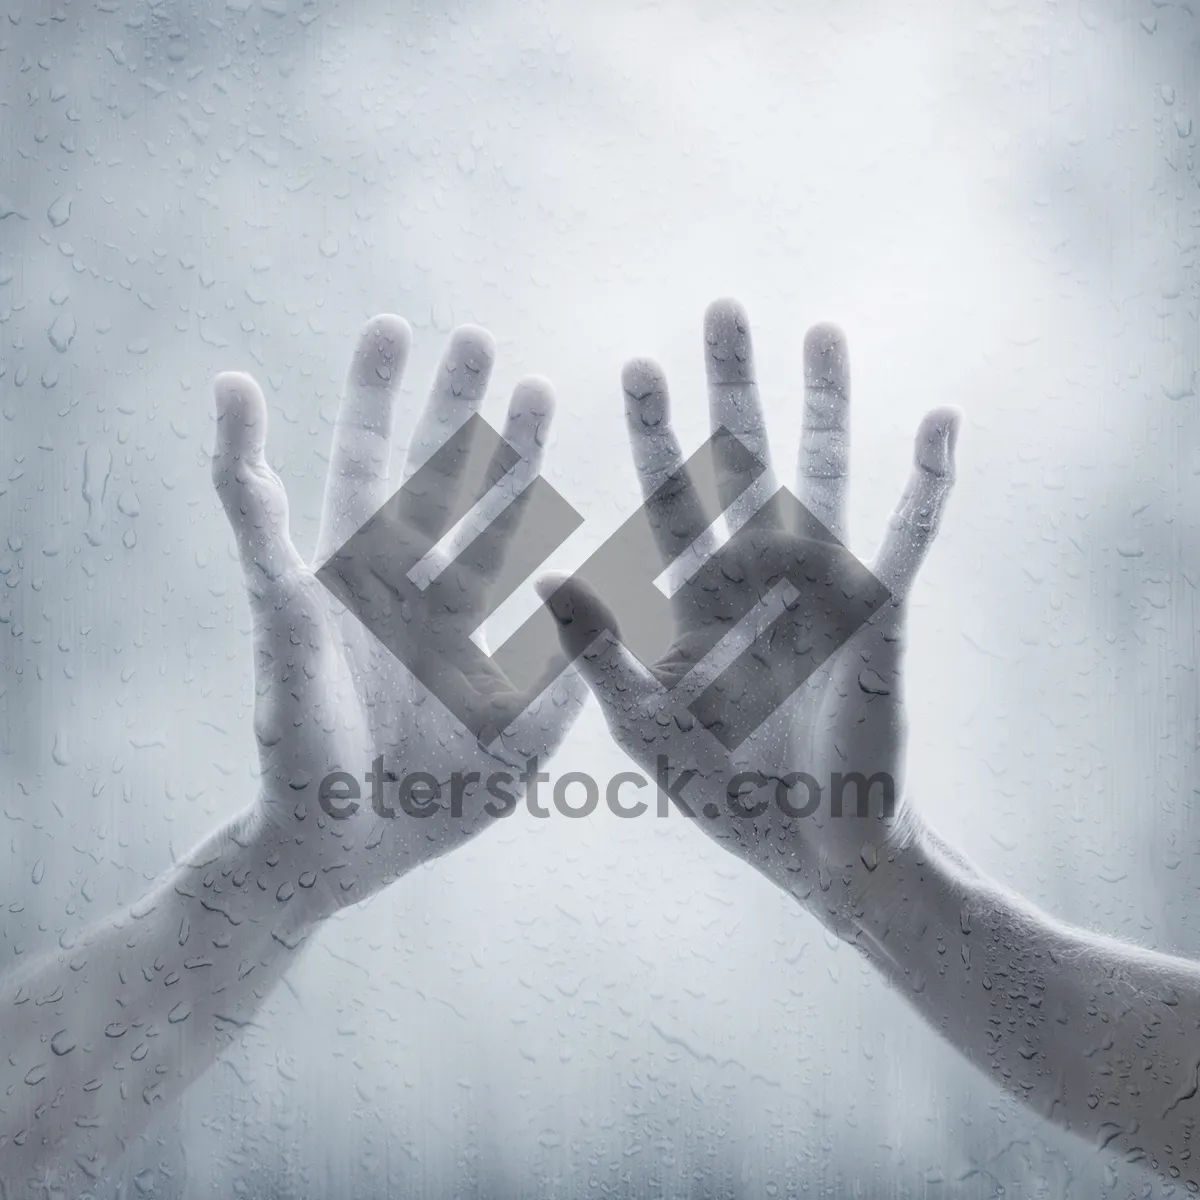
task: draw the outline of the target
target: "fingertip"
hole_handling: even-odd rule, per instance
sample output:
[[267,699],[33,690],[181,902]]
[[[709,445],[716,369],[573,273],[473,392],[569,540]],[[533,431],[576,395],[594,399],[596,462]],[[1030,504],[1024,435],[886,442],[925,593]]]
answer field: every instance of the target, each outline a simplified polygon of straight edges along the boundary
[[584,649],[597,634],[606,628],[617,631],[616,619],[589,585],[570,575],[557,572],[549,572],[538,579],[534,587],[560,626],[571,627],[576,651]]
[[535,471],[540,470],[541,459],[553,421],[556,404],[553,387],[549,380],[541,376],[527,376],[518,381],[513,390],[505,422],[504,438]]
[[724,297],[710,303],[705,312],[706,367],[710,382],[735,384],[753,382],[754,373],[749,318],[744,306],[734,298]]
[[669,406],[665,373],[660,364],[651,357],[638,357],[627,362],[622,371],[622,387],[626,401],[626,414],[631,420],[636,416],[643,425],[653,426],[661,422],[668,414]]
[[239,410],[263,400],[261,390],[253,377],[244,372],[228,371],[217,375],[213,383],[214,399],[219,412],[223,413],[232,409]]
[[565,630],[573,624],[580,611],[587,607],[587,599],[586,590],[579,587],[568,574],[550,571],[535,582],[535,590],[561,630]]
[[398,383],[411,348],[412,332],[408,322],[396,315],[387,313],[374,316],[361,329],[351,369],[352,382],[363,387],[390,387]]
[[570,576],[562,572],[547,572],[536,580],[534,586],[537,593],[544,603],[548,603],[552,596],[569,581]]
[[624,390],[636,396],[648,391],[663,387],[665,383],[665,372],[660,363],[651,356],[639,356],[626,361],[622,370],[622,385]]
[[945,405],[934,408],[927,415],[927,420],[933,420],[946,427],[953,433],[957,434],[958,429],[964,417],[964,413],[961,407],[956,405]]
[[749,321],[747,310],[743,304],[734,297],[727,296],[714,299],[706,307],[704,317],[705,329],[724,334],[744,332],[748,329]]
[[390,313],[380,313],[371,317],[362,328],[360,332],[360,337],[365,338],[369,336],[387,336],[397,340],[410,340],[412,335],[411,328],[407,320],[398,315]]
[[259,386],[252,376],[242,372],[223,372],[215,378],[213,388],[218,421],[218,446],[222,443],[231,451],[244,458],[262,455],[267,433],[267,410],[265,398]]
[[936,475],[950,475],[953,471],[953,460],[963,413],[957,406],[948,405],[933,409],[924,417],[918,430],[915,442],[915,461],[917,466]]
[[552,383],[547,377],[539,375],[530,375],[520,378],[514,387],[510,407],[510,417],[514,419],[521,418],[532,418],[540,423],[549,421],[553,416],[556,409],[556,394]]
[[834,322],[828,321],[814,323],[806,332],[804,345],[806,351],[826,353],[845,346],[847,340],[846,335],[841,326]]
[[806,381],[810,387],[839,386],[844,383],[848,359],[846,335],[841,327],[831,322],[823,322],[814,325],[807,331],[804,342],[804,357]]
[[447,354],[455,361],[462,363],[467,369],[478,373],[489,370],[496,359],[496,343],[492,334],[485,328],[472,324],[465,324],[456,328],[452,334]]

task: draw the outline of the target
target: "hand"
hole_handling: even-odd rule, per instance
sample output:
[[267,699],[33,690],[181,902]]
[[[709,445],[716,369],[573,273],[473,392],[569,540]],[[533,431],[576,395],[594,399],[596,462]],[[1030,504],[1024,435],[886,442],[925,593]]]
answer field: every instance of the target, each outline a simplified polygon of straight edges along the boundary
[[[578,580],[546,579],[538,586],[559,624],[563,645],[600,701],[617,743],[661,785],[664,761],[673,798],[723,844],[794,894],[840,935],[850,937],[908,827],[903,777],[905,729],[901,680],[905,599],[936,532],[952,482],[958,411],[944,408],[928,413],[917,433],[913,473],[870,570],[888,594],[873,616],[827,662],[821,646],[847,605],[847,579],[869,598],[873,583],[844,548],[847,465],[848,371],[844,336],[831,325],[811,329],[804,342],[805,416],[796,492],[813,518],[790,512],[786,492],[763,507],[717,559],[709,559],[673,597],[674,641],[665,655],[645,666],[621,643],[616,616],[592,588]],[[728,430],[757,461],[753,471],[724,454],[714,476],[719,510],[705,500],[706,487],[688,473],[670,424],[666,382],[658,364],[642,359],[626,365],[623,380],[630,437],[655,542],[666,566],[699,541],[720,513],[740,517],[752,501],[747,489],[754,471],[767,498],[776,494],[757,388],[747,317],[733,301],[717,301],[706,313],[707,376],[712,426]],[[703,655],[713,643],[712,625],[729,632],[749,607],[756,613],[756,633],[770,633],[715,686]],[[720,739],[766,691],[783,704],[731,752]],[[811,586],[779,595],[778,583],[799,571]],[[798,660],[817,668],[797,692],[794,679]],[[858,782],[872,781],[873,813],[860,804]]]
[[[228,372],[215,381],[218,426],[212,478],[237,537],[254,623],[256,699],[254,719],[263,776],[256,835],[268,838],[282,857],[280,899],[307,888],[321,915],[369,896],[412,866],[446,852],[479,831],[490,819],[474,782],[456,797],[448,794],[451,775],[487,774],[509,762],[553,753],[587,694],[572,671],[544,695],[523,694],[514,708],[511,686],[491,667],[468,681],[483,708],[496,705],[498,737],[482,745],[336,599],[301,558],[289,536],[287,498],[283,485],[264,457],[268,417],[262,392],[250,376]],[[316,556],[318,567],[387,501],[394,408],[411,341],[409,326],[398,317],[383,315],[367,323],[355,350],[335,428]],[[482,404],[494,358],[494,342],[486,330],[467,326],[453,332],[407,454],[404,472],[407,479]],[[450,620],[415,607],[400,631],[425,655],[452,657],[485,614],[489,587],[502,566],[505,546],[492,542],[493,555],[466,568],[472,584]],[[537,476],[555,401],[549,383],[533,377],[516,385],[503,435],[522,460],[508,478],[515,489]],[[347,819],[331,820],[318,803],[323,778],[342,771],[362,780],[380,757],[388,779],[363,786],[363,801]],[[469,464],[453,463],[421,514],[425,532],[437,542]],[[421,792],[421,818],[400,811],[393,780],[415,772],[429,773],[443,787],[440,796]],[[372,787],[392,785],[383,806],[398,815],[383,819],[367,800]]]

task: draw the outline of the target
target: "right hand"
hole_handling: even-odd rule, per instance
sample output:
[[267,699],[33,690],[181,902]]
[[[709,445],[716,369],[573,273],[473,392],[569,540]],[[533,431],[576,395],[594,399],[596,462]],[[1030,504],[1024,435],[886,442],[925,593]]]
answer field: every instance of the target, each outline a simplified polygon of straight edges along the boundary
[[[796,493],[815,521],[795,513],[809,528],[795,529],[787,498],[763,506],[719,558],[709,558],[672,597],[674,637],[664,656],[644,666],[620,641],[617,619],[599,595],[578,580],[545,579],[538,587],[559,624],[564,650],[578,665],[600,702],[615,740],[653,779],[665,758],[671,783],[689,778],[677,800],[710,835],[794,895],[840,936],[852,937],[867,906],[886,907],[886,877],[916,818],[907,804],[903,779],[905,732],[901,681],[905,599],[936,533],[953,480],[958,411],[946,408],[930,411],[917,432],[912,477],[886,532],[868,580],[845,546],[849,379],[844,336],[833,326],[817,326],[804,338],[804,430]],[[662,567],[707,540],[712,522],[746,503],[750,473],[718,448],[715,504],[687,471],[671,423],[665,376],[656,362],[640,359],[626,366],[623,381],[630,441]],[[735,301],[710,304],[704,326],[711,423],[730,432],[762,467],[763,499],[776,494],[746,315]],[[745,615],[769,634],[709,691],[712,672],[703,665],[717,628],[724,638]],[[881,583],[886,592],[881,608],[839,648],[830,636],[845,616]],[[869,791],[874,813],[860,812],[853,781],[840,793],[835,781],[853,776],[892,784],[894,805],[881,819],[879,785]],[[776,613],[768,603],[785,575],[802,576],[803,591]],[[754,712],[744,740],[729,750],[719,737]],[[798,662],[813,672],[797,689],[795,669]],[[757,703],[772,696],[777,707]]]

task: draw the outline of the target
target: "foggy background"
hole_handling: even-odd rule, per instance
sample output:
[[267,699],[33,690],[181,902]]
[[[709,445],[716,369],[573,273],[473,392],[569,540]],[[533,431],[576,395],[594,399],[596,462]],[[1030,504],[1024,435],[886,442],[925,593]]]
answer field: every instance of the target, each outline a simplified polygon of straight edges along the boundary
[[[802,412],[801,337],[811,322],[836,319],[850,336],[853,385],[852,548],[871,555],[907,475],[917,420],[933,404],[964,407],[957,491],[912,603],[909,672],[911,791],[931,822],[991,872],[1061,917],[1160,949],[1200,956],[1196,646],[1200,440],[1197,416],[1196,23],[1187,5],[1126,0],[700,2],[490,3],[0,0],[0,633],[4,672],[0,711],[0,970],[135,897],[192,842],[254,797],[250,624],[229,529],[208,481],[214,373],[250,369],[271,403],[270,457],[288,486],[296,544],[311,553],[338,391],[358,327],[376,311],[400,312],[416,332],[405,389],[413,413],[454,323],[486,324],[501,346],[487,413],[496,422],[517,377],[534,370],[554,379],[561,407],[545,474],[587,521],[549,566],[571,569],[638,504],[618,385],[624,359],[649,352],[666,365],[685,451],[707,435],[700,318],[707,300],[732,293],[748,305],[780,478],[793,474]],[[585,821],[515,819],[328,924],[238,1048],[198,1083],[97,1195],[305,1197],[1127,1196],[1151,1182],[1023,1113],[939,1042],[845,945],[682,819],[620,821],[602,812]],[[605,777],[622,767],[592,703],[553,767]],[[530,586],[512,606],[515,621],[537,601]]]

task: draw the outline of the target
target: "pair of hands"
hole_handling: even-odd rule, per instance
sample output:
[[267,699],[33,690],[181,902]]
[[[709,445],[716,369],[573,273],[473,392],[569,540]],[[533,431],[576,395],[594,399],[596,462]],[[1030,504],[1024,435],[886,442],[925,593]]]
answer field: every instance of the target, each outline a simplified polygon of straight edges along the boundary
[[[453,849],[492,822],[478,788],[468,788],[456,815],[447,802],[425,820],[380,820],[366,804],[347,820],[330,821],[316,804],[320,781],[332,771],[362,772],[379,757],[445,779],[553,755],[592,689],[617,743],[653,778],[660,756],[690,776],[685,801],[707,832],[791,893],[841,936],[853,935],[913,820],[903,798],[904,715],[901,688],[905,598],[936,532],[952,480],[957,411],[933,410],[918,429],[912,474],[871,568],[891,598],[736,750],[726,751],[710,729],[739,704],[738,688],[717,689],[711,721],[697,722],[685,710],[707,679],[695,646],[712,643],[710,626],[746,609],[745,594],[773,625],[751,686],[790,689],[790,656],[812,652],[813,609],[837,601],[837,564],[845,534],[849,375],[844,337],[832,326],[817,326],[804,339],[804,428],[795,493],[819,524],[799,533],[781,512],[766,508],[706,589],[681,588],[672,596],[673,644],[660,661],[644,666],[622,644],[602,598],[579,580],[543,579],[538,587],[558,625],[562,649],[576,665],[547,690],[512,707],[513,686],[494,664],[467,681],[480,707],[523,714],[487,746],[478,741],[330,593],[291,543],[285,489],[265,459],[267,412],[263,393],[247,375],[228,373],[215,381],[218,429],[212,476],[236,535],[254,621],[257,736],[263,776],[254,829],[305,891],[309,914],[316,919],[374,894],[413,866]],[[412,338],[407,324],[395,316],[369,321],[355,350],[336,424],[314,565],[324,563],[387,499],[396,401]],[[664,566],[711,540],[722,515],[737,522],[748,480],[728,471],[717,479],[720,512],[712,511],[688,474],[671,425],[666,381],[657,363],[636,359],[622,374],[629,434],[649,519]],[[729,430],[765,467],[757,489],[775,493],[746,314],[733,301],[717,301],[705,313],[705,351],[712,426]],[[454,331],[411,439],[402,474],[407,479],[483,402],[496,349],[485,330],[465,326]],[[855,810],[834,815],[827,786],[811,814],[793,818],[777,803],[739,805],[737,777],[747,771],[775,782],[800,771],[823,783],[835,773],[891,777],[897,804],[890,821]],[[423,653],[451,655],[482,622],[504,547],[469,571],[458,602],[435,611],[396,603],[396,633]],[[507,482],[514,493],[537,475],[555,404],[549,384],[531,377],[515,388],[502,435],[523,460]],[[451,469],[418,519],[438,537],[467,465]],[[814,587],[804,603],[785,601],[781,615],[768,602],[784,572],[800,566]],[[377,583],[402,598],[407,583],[385,577]]]
[[[515,507],[463,518],[467,545],[416,599],[411,549],[436,545],[478,487],[476,464],[451,435],[481,406],[495,349],[488,334],[468,327],[454,333],[408,451],[404,503],[386,503],[394,410],[411,334],[397,317],[376,317],[359,340],[336,427],[314,574],[289,540],[285,489],[265,461],[267,413],[262,393],[246,375],[220,376],[214,479],[237,535],[254,619],[261,792],[253,807],[213,831],[146,896],[1,979],[0,1174],[43,1187],[57,1178],[81,1195],[148,1120],[208,1067],[292,962],[292,952],[319,921],[472,836],[495,819],[477,785],[412,819],[377,817],[369,803],[336,821],[318,803],[326,775],[379,768],[465,781],[551,757],[592,689],[618,745],[656,782],[665,759],[673,789],[707,832],[793,895],[837,935],[851,940],[934,1028],[1001,1088],[1095,1144],[1200,1190],[1190,1158],[1196,1119],[1193,1041],[1200,1024],[1200,965],[1062,925],[994,882],[921,823],[905,800],[902,671],[905,599],[935,535],[952,482],[957,413],[935,409],[918,428],[912,475],[873,560],[874,585],[844,547],[849,382],[844,339],[830,326],[811,330],[804,344],[804,429],[795,502],[775,492],[744,312],[723,300],[706,313],[705,348],[714,439],[684,467],[660,368],[644,360],[628,365],[622,382],[646,525],[627,543],[628,524],[572,578],[540,581],[546,607],[489,661],[467,639],[529,561]],[[548,384],[528,379],[516,387],[498,456],[514,466],[498,491],[514,496],[536,477],[554,402]],[[836,809],[833,780],[890,778],[894,812]],[[326,589],[324,563],[341,580],[357,575],[379,642]],[[453,681],[478,738],[416,680]],[[665,606],[650,587],[659,564],[696,564]],[[825,651],[854,624],[843,619],[872,589],[887,600],[832,656]],[[641,617],[652,607],[670,608],[665,653],[653,654]],[[338,551],[369,517],[377,531],[368,563]],[[544,695],[505,676],[546,680],[554,653],[565,667]],[[750,626],[755,640],[729,666],[716,662]],[[732,536],[711,553],[718,519]],[[606,601],[630,621],[623,639]]]

